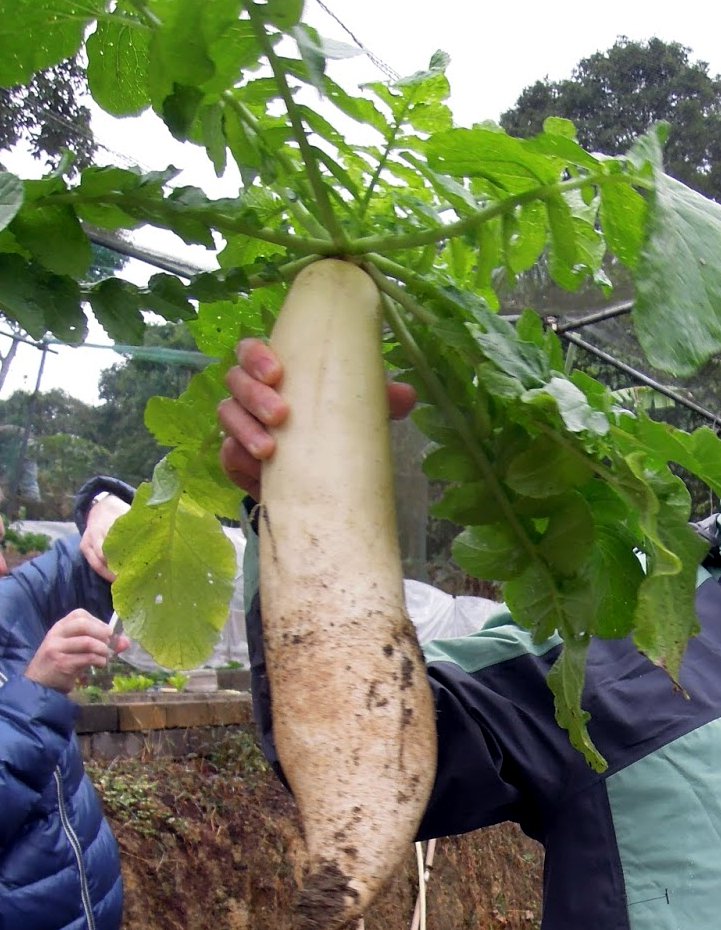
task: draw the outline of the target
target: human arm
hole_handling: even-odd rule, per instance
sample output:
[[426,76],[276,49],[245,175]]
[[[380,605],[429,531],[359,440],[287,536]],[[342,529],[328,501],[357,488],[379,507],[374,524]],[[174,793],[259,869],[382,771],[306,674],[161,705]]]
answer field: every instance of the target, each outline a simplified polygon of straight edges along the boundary
[[53,777],[53,773],[72,738],[77,708],[64,694],[41,685],[22,675],[9,679],[0,689],[0,802],[3,812],[0,822],[0,849],[5,849],[12,843]]

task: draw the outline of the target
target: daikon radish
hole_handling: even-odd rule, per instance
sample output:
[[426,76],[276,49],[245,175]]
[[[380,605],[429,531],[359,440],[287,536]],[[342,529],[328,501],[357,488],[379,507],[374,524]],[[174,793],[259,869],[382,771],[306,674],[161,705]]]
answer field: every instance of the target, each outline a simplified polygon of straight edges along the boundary
[[429,796],[436,767],[436,734],[433,701],[415,631],[405,609],[395,515],[386,387],[381,352],[381,316],[379,295],[371,279],[354,264],[326,258],[303,270],[293,283],[270,340],[285,369],[280,391],[291,407],[287,421],[275,431],[277,451],[263,467],[260,521],[261,598],[277,752],[300,810],[310,862],[299,903],[299,927],[329,930],[353,922],[366,908],[409,851]]

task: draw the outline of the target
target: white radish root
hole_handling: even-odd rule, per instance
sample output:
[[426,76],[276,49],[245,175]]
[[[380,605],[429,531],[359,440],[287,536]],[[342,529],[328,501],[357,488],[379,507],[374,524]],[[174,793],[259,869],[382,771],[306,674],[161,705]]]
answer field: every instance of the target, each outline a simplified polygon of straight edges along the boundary
[[310,862],[299,904],[299,926],[306,930],[331,930],[349,923],[361,915],[409,851],[430,794],[436,767],[436,733],[433,701],[415,631],[405,609],[394,505],[386,386],[381,354],[379,294],[369,277],[353,264],[328,258],[304,269],[295,280],[270,339],[285,369],[280,391],[291,407],[287,422],[276,431],[277,453],[263,466],[260,526],[261,595],[267,663],[273,706],[275,740],[279,758],[300,810]]

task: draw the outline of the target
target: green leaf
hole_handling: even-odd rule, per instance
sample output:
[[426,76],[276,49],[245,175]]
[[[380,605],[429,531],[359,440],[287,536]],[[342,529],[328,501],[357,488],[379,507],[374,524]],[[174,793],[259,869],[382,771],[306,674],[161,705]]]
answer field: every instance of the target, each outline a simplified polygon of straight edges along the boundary
[[488,523],[496,523],[503,519],[504,514],[496,495],[491,492],[485,484],[479,481],[475,481],[458,486],[452,486],[445,489],[442,499],[431,507],[431,514],[438,519],[445,519],[460,525],[484,525]]
[[156,274],[151,277],[148,283],[148,288],[144,295],[144,303],[145,309],[151,310],[170,321],[179,321],[191,319],[196,315],[188,297],[188,292],[183,284],[177,277],[167,274]]
[[[673,571],[666,560],[650,558],[647,563],[648,573],[640,587],[635,620],[634,640],[639,649],[653,661],[667,671],[674,681],[678,683],[681,663],[689,637],[698,633],[699,627],[694,605],[694,596],[697,580],[697,567],[706,550],[706,545],[687,524],[665,502],[662,506],[663,529],[659,534],[663,544],[673,549],[678,561],[677,571]],[[663,623],[658,622],[658,617],[663,617]]]
[[556,721],[568,731],[572,745],[581,752],[594,770],[599,773],[606,770],[607,764],[594,745],[588,733],[587,726],[590,715],[581,708],[581,700],[585,678],[585,667],[590,639],[565,641],[561,654],[549,673],[547,681],[555,697]]
[[38,266],[28,262],[18,254],[1,253],[0,258],[0,302],[4,315],[17,322],[33,338],[42,339],[49,330],[62,341],[75,345],[83,342],[87,333],[87,322],[81,306],[79,287],[75,281],[67,277],[53,274]]
[[603,230],[609,247],[620,260],[629,268],[636,270],[645,236],[648,208],[646,199],[627,184],[614,183],[601,185],[601,198],[600,217]]
[[220,436],[220,428],[216,420],[208,421],[207,410],[210,405],[214,407],[227,396],[227,390],[219,379],[217,366],[210,366],[201,372],[194,375],[189,383],[188,387],[178,398],[158,397],[151,398],[146,409],[145,418],[146,425],[161,445],[191,447],[196,449],[209,442],[209,436]]
[[668,176],[657,173],[654,193],[650,199],[648,235],[638,266],[633,317],[639,339],[651,365],[679,376],[688,376],[721,349],[721,268],[717,259],[721,248],[721,206],[708,200]]
[[302,59],[306,66],[312,82],[321,95],[323,91],[323,77],[326,65],[325,51],[316,29],[305,24],[298,24],[292,28],[291,33],[295,39]]
[[41,206],[29,205],[19,212],[11,224],[10,228],[18,242],[41,264],[50,271],[60,275],[67,275],[81,279],[89,269],[91,258],[91,250],[90,243],[81,226],[74,211],[68,206],[53,205]]
[[224,110],[220,103],[201,107],[199,117],[201,129],[201,137],[207,153],[213,165],[217,177],[221,177],[225,170],[227,162],[226,157],[226,142],[224,130]]
[[483,332],[479,327],[471,325],[469,329],[486,357],[498,367],[506,375],[517,378],[527,388],[536,387],[548,381],[549,371],[545,352],[536,345],[518,339],[512,324],[502,318],[489,313],[483,317],[483,325],[487,332]]
[[0,19],[0,86],[7,88],[28,82],[36,72],[45,69],[73,56],[80,48],[86,28],[105,7],[105,0],[11,0],[3,4]]
[[558,176],[554,165],[547,158],[536,155],[523,140],[515,139],[502,132],[478,128],[472,129],[457,128],[433,134],[428,143],[427,155],[429,164],[434,170],[457,177],[485,177],[509,195],[521,193],[542,185],[557,183]]
[[504,227],[505,249],[505,257],[509,268],[516,274],[523,272],[531,268],[537,262],[543,251],[546,244],[548,228],[546,210],[542,202],[534,201],[529,204],[521,205],[512,216],[513,222]]
[[263,15],[265,20],[284,31],[288,31],[299,22],[303,12],[303,0],[267,0],[263,8]]
[[475,479],[478,473],[478,469],[475,463],[469,456],[465,449],[444,447],[430,452],[425,458],[423,464],[423,470],[427,477],[447,481],[467,481]]
[[562,630],[565,622],[561,595],[547,566],[539,558],[528,561],[503,587],[503,596],[515,621],[532,632],[534,642],[539,643],[544,642],[558,630]]
[[542,435],[531,441],[527,448],[512,460],[505,477],[506,484],[521,495],[535,498],[550,497],[563,493],[569,489],[583,486],[592,477],[593,473],[587,461],[575,450],[549,436]]
[[602,412],[591,407],[582,391],[570,380],[555,376],[543,387],[526,391],[522,399],[526,403],[533,403],[538,397],[549,396],[555,401],[566,429],[573,433],[588,432],[600,436],[606,435],[610,428],[608,418]]
[[139,289],[132,283],[111,278],[102,281],[92,289],[89,296],[95,317],[114,342],[136,345],[142,344],[145,327],[143,317],[139,309],[140,295]]
[[138,115],[150,105],[150,95],[148,86],[150,31],[137,17],[133,4],[120,1],[114,9],[115,16],[101,19],[85,45],[88,58],[87,75],[89,88],[96,103],[112,115],[120,117]]
[[14,175],[8,172],[0,171],[0,230],[4,230],[14,218],[22,206],[23,202],[23,183]]
[[472,576],[481,579],[502,581],[513,577],[522,571],[528,559],[528,553],[520,546],[519,541],[509,527],[503,523],[481,526],[472,526],[463,531],[453,543],[452,556],[459,567]]
[[[226,621],[236,568],[234,549],[214,516],[200,509],[181,493],[169,498],[167,491],[160,490],[157,496],[162,503],[151,505],[152,486],[146,483],[138,489],[131,510],[115,523],[104,544],[109,563],[118,576],[113,586],[113,602],[128,634],[142,645],[161,666],[176,669],[197,668],[208,658]],[[161,469],[160,482],[167,484],[167,473],[163,478]],[[143,541],[142,548],[136,543],[140,537]]]
[[586,501],[579,493],[572,492],[564,496],[550,515],[547,528],[538,544],[539,552],[557,574],[572,576],[589,556],[591,548],[595,542],[595,534],[591,510]]

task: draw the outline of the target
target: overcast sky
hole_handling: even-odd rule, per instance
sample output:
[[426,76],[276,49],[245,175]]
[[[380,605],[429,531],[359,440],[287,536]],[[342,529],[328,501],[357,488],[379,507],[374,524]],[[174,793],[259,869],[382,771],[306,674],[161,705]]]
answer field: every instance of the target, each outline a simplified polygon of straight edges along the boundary
[[[497,119],[503,111],[513,106],[523,89],[541,78],[566,79],[580,59],[611,47],[620,35],[643,42],[654,36],[668,42],[677,41],[690,49],[692,60],[707,61],[711,75],[721,74],[721,9],[706,0],[687,0],[682,5],[641,0],[606,0],[602,3],[573,6],[565,0],[520,0],[489,4],[467,0],[334,0],[322,1],[372,54],[401,76],[426,67],[434,51],[441,48],[452,56],[448,74],[452,88],[451,103],[457,123],[464,125],[484,119]],[[159,168],[171,163],[186,168],[181,182],[202,185],[210,196],[226,195],[233,188],[234,178],[219,181],[206,169],[207,159],[200,149],[175,143],[161,124],[153,125],[149,119],[114,121],[100,113],[95,122],[95,132],[106,150],[101,152],[102,161],[135,162],[146,168]],[[96,402],[98,371],[119,358],[112,352],[81,348],[61,350],[47,359],[42,384],[43,391],[57,386],[89,402]],[[5,398],[17,388],[34,389],[40,359],[37,350],[22,347],[0,397]],[[334,79],[348,86],[383,78],[382,72],[365,56],[333,64]],[[307,19],[325,36],[351,43],[351,36],[314,0],[306,0]],[[20,156],[6,160],[8,168],[25,177],[41,173]],[[179,248],[170,238],[142,238],[143,244],[167,251]],[[154,270],[130,262],[127,275],[140,284]],[[208,259],[201,250],[183,250],[184,257],[207,265]],[[108,342],[100,328],[92,329],[90,342]],[[5,352],[8,341],[0,340],[0,349]]]

